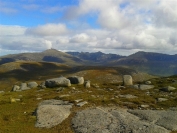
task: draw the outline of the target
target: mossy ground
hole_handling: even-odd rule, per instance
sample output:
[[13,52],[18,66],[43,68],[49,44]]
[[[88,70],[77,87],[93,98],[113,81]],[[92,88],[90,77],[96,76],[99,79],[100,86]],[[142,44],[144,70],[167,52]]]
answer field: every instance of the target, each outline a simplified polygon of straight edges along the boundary
[[[17,71],[17,70],[4,73],[2,72],[0,75],[0,82],[1,84],[0,89],[6,92],[0,94],[0,133],[65,133],[73,133],[71,126],[71,120],[74,115],[79,110],[90,107],[103,106],[113,106],[132,109],[139,108],[143,104],[151,106],[147,109],[166,109],[177,106],[177,89],[173,92],[162,92],[158,90],[162,87],[164,87],[169,85],[177,88],[177,84],[171,81],[173,80],[177,80],[177,76],[166,78],[154,78],[150,81],[155,85],[154,89],[143,91],[131,88],[120,89],[118,86],[122,84],[121,79],[116,80],[120,82],[108,82],[113,80],[110,79],[111,75],[115,76],[119,71],[115,69],[111,68],[102,70],[95,69],[91,71],[91,68],[87,69],[74,71],[70,71],[70,68],[62,65],[60,66],[53,64],[52,65],[45,63],[35,65],[33,62],[31,66],[28,62],[26,65],[20,65],[27,70],[25,71]],[[49,129],[43,128],[35,128],[36,117],[34,115],[35,110],[40,102],[48,99],[58,99],[70,101],[74,104],[71,115],[64,121],[59,125]],[[85,79],[91,80],[92,88],[87,89],[82,85],[72,85],[72,87],[66,87],[61,91],[58,90],[58,88],[49,88],[43,89],[37,88],[29,90],[18,92],[9,92],[14,84],[19,84],[23,82],[35,81],[39,83],[43,81],[48,78],[57,77],[61,75],[65,76],[74,75],[83,75]],[[88,102],[88,104],[81,107],[76,106],[77,103],[74,101],[78,99],[82,99]],[[130,94],[138,97],[139,98],[128,99],[119,97],[119,95],[125,95]],[[159,102],[155,101],[160,97],[164,97],[170,100],[163,102]],[[20,99],[21,100],[14,103],[10,102],[10,98]],[[70,96],[61,97],[64,95],[68,95]],[[42,98],[41,100],[37,100],[37,98]],[[103,79],[100,78],[103,77]]]

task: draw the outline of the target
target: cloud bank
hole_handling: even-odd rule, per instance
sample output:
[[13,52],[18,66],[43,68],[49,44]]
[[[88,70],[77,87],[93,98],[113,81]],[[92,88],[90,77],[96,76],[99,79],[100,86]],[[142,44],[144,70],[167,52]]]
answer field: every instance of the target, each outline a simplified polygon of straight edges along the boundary
[[[24,50],[41,51],[50,48],[54,48],[65,51],[90,51],[88,52],[102,51],[108,53],[115,53],[124,55],[128,55],[138,51],[160,52],[170,54],[177,54],[177,37],[176,39],[177,31],[177,2],[173,0],[148,0],[144,1],[140,0],[102,0],[100,3],[100,0],[79,0],[78,5],[59,7],[49,7],[50,11],[48,13],[58,12],[62,13],[62,17],[60,17],[58,22],[45,24],[32,27],[15,26],[0,25],[0,45],[0,49],[13,50]],[[43,12],[40,5],[32,4],[29,6],[22,6],[27,10],[34,9],[45,13],[47,6]],[[78,25],[83,23],[87,25],[83,27]],[[77,22],[77,28],[75,25]],[[98,25],[95,28],[94,25]]]

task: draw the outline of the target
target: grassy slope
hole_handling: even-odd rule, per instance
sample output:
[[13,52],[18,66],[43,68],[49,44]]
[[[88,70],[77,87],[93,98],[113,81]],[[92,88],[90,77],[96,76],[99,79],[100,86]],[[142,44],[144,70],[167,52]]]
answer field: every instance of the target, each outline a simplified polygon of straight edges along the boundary
[[[70,123],[72,117],[76,111],[89,107],[98,106],[114,106],[130,108],[137,108],[142,104],[146,104],[150,105],[150,108],[166,108],[177,105],[177,98],[175,93],[174,98],[169,101],[161,103],[156,103],[156,98],[162,95],[166,95],[166,93],[156,92],[154,94],[155,90],[150,90],[150,95],[146,95],[146,91],[142,91],[129,88],[125,89],[118,89],[117,86],[122,84],[121,76],[124,74],[132,74],[134,78],[134,82],[138,82],[141,78],[141,82],[146,79],[142,79],[142,77],[151,78],[155,79],[150,80],[156,85],[155,89],[171,84],[171,82],[165,78],[162,79],[154,78],[154,77],[137,72],[131,69],[119,67],[114,68],[112,67],[79,67],[71,68],[65,65],[55,63],[35,62],[13,62],[15,63],[6,64],[6,66],[0,66],[0,80],[1,84],[0,89],[7,92],[0,94],[0,132],[7,133],[22,133],[26,132],[33,133],[73,133]],[[32,115],[37,106],[40,101],[47,99],[54,99],[70,100],[69,101],[75,104],[74,100],[78,99],[82,99],[87,100],[89,104],[81,108],[74,105],[72,109],[72,113],[68,119],[67,119],[61,124],[50,129],[45,129],[35,128],[34,126],[36,119],[36,117]],[[46,89],[43,91],[39,91],[39,88],[29,90],[20,92],[9,92],[13,84],[20,84],[21,82],[36,81],[39,83],[49,78],[56,77],[61,76],[59,75],[68,76],[75,75],[82,76],[86,79],[91,80],[92,88],[86,89],[81,85],[71,85],[77,89],[74,90],[70,87],[66,88],[62,91],[58,91],[57,88],[50,89]],[[116,98],[120,94],[131,94],[139,97],[138,99],[134,99]],[[20,100],[22,101],[14,103],[10,103],[10,97],[22,99]],[[69,94],[71,96],[60,98],[60,96],[65,94]],[[40,97],[43,100],[36,100]],[[177,85],[175,84],[171,86],[177,87]],[[177,79],[175,76],[170,78]],[[162,83],[158,81],[164,81]]]

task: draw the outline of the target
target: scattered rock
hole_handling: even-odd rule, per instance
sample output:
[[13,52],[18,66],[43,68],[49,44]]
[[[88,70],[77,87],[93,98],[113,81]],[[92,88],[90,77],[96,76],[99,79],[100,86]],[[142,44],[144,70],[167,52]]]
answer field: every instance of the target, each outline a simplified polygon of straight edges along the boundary
[[21,83],[20,90],[23,90],[21,91],[25,90],[29,90],[31,88],[27,87],[27,84],[25,83]]
[[33,81],[34,82],[30,82],[27,84],[29,88],[34,88],[38,87],[38,84],[37,83]]
[[160,102],[167,101],[169,99],[165,98],[158,98],[157,101]]
[[120,85],[116,87],[119,89],[125,89],[127,87],[123,86]]
[[40,87],[43,89],[45,89],[46,88],[45,83],[46,82],[42,82],[39,86]]
[[59,98],[67,97],[71,95],[67,94],[65,95],[60,95]]
[[119,97],[124,98],[130,99],[134,98],[138,98],[139,97],[129,94],[125,95],[119,95]]
[[148,85],[152,84],[152,82],[150,81],[146,81],[145,84]]
[[132,76],[130,75],[124,75],[123,78],[123,82],[124,86],[134,85],[133,84]]
[[43,98],[36,98],[36,100],[41,100]]
[[140,84],[139,87],[140,90],[147,90],[155,88],[154,87],[154,85],[148,85]]
[[139,89],[139,84],[134,85],[130,86],[131,88],[135,89]]
[[6,93],[4,91],[0,91],[0,93]]
[[77,106],[81,107],[85,105],[85,104],[89,104],[88,103],[87,101],[83,101],[83,102],[78,103]]
[[39,104],[39,105],[36,112],[37,117],[37,121],[35,125],[37,127],[41,127],[50,128],[59,124],[69,116],[71,112],[70,111],[71,107],[72,109],[72,104],[70,104],[67,102],[66,102],[59,100],[46,100]]
[[51,88],[54,87],[66,87],[71,86],[70,80],[64,77],[58,77],[60,78],[55,78],[46,80],[45,83],[46,86]]
[[16,91],[20,90],[20,87],[16,85],[14,85],[12,89],[12,91]]
[[80,102],[84,99],[79,99],[74,101],[77,103]]
[[86,81],[84,86],[86,87],[84,88],[90,88],[90,81]]
[[159,90],[163,91],[168,92],[175,90],[176,90],[176,88],[171,86],[167,86],[169,87],[165,87]]
[[145,108],[149,108],[149,105],[142,105],[139,107]]
[[84,78],[82,77],[76,76],[71,77],[67,78],[70,80],[71,84],[84,84]]

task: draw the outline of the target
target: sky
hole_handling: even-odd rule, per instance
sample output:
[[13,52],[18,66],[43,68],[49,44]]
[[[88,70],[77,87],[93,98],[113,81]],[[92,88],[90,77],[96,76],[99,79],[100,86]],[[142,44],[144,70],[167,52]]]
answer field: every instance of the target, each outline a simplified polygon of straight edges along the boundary
[[139,51],[163,53],[172,55],[177,53],[177,0],[0,0],[0,55],[27,52],[38,52],[53,48],[61,51],[96,52],[100,51],[106,53],[113,53],[121,55],[129,55]]

